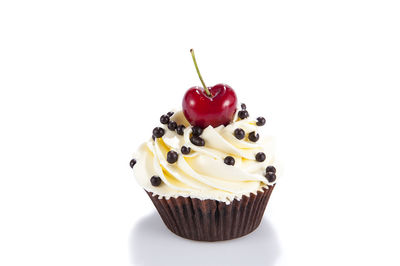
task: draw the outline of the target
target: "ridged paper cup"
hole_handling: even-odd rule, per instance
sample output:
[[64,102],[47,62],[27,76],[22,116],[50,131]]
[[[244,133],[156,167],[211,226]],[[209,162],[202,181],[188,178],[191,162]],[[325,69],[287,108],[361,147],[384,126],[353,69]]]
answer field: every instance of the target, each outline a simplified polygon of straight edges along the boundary
[[228,204],[221,201],[213,200],[204,200],[188,197],[171,198],[167,199],[146,191],[168,229],[177,235],[188,239],[200,241],[217,241],[233,239],[249,234],[257,228],[261,221],[269,199],[275,185],[268,185],[256,194],[251,193],[249,196],[244,196],[239,200],[235,200]]

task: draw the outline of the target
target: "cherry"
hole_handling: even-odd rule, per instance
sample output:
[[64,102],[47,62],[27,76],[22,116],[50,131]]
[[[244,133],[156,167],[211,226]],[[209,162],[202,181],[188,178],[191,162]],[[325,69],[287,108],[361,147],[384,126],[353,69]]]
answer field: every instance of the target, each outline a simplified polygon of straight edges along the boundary
[[182,104],[184,114],[186,118],[192,126],[197,126],[203,128],[205,128],[210,125],[213,127],[217,127],[220,125],[228,125],[232,120],[236,111],[237,101],[236,95],[233,89],[229,86],[225,84],[218,84],[212,87],[207,87],[202,78],[198,68],[193,49],[190,49],[192,56],[198,75],[203,86],[203,88],[195,86],[188,89],[184,96]]

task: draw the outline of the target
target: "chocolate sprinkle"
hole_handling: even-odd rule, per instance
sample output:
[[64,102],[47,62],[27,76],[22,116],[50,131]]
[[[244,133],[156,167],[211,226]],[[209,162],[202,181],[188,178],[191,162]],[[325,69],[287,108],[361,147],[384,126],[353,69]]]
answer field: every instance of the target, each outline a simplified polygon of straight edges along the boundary
[[202,134],[203,130],[203,129],[197,126],[195,126],[192,128],[192,132],[193,136],[200,136]]
[[276,173],[276,168],[273,166],[269,166],[266,168],[266,172],[269,172]]
[[162,115],[160,118],[160,122],[163,124],[168,124],[169,120],[169,116],[167,115]]
[[267,180],[272,183],[273,182],[276,180],[276,176],[275,173],[271,172],[267,172],[265,177],[266,177]]
[[164,129],[160,127],[157,127],[153,129],[153,136],[157,138],[161,138],[165,133],[165,130]]
[[152,176],[150,180],[151,184],[154,186],[158,186],[160,185],[162,181],[160,177],[158,176]]
[[265,161],[266,157],[265,153],[261,152],[258,152],[255,156],[256,161],[261,162]]
[[244,119],[250,116],[249,115],[249,114],[247,110],[242,110],[238,112],[238,117],[242,119]]
[[130,167],[133,168],[136,163],[136,160],[134,159],[133,158],[130,162]]
[[191,152],[191,148],[190,147],[182,146],[181,149],[182,154],[188,155],[186,154],[189,154]]
[[168,163],[172,164],[176,162],[178,159],[178,153],[174,151],[169,151],[167,154],[167,159]]
[[258,141],[259,137],[259,134],[253,131],[254,132],[250,132],[248,136],[248,139],[253,142],[254,142]]
[[232,165],[232,167],[235,163],[235,159],[231,156],[227,156],[226,158],[225,156],[224,163],[228,165]]
[[197,146],[204,146],[205,144],[204,138],[203,140],[201,137],[197,136],[192,136],[190,139],[191,143]]
[[169,112],[168,111],[167,116],[171,117],[174,113],[175,112]]
[[247,109],[246,104],[242,103],[241,105],[241,109],[244,110],[246,110]]
[[168,128],[173,131],[177,128],[177,123],[174,121],[170,121],[168,124]]
[[261,126],[265,125],[266,121],[264,117],[258,117],[257,120],[256,124],[257,126]]
[[239,128],[238,128],[234,130],[234,136],[238,139],[240,140],[244,138],[245,137],[245,133],[243,129]]
[[184,131],[185,127],[184,125],[181,125],[177,126],[177,127],[176,131],[178,135],[184,135]]

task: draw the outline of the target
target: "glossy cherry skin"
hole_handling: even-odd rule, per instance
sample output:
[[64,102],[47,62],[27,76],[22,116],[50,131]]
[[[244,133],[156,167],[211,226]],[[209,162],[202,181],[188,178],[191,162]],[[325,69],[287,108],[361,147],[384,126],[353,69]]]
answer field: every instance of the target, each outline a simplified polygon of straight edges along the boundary
[[208,89],[209,89],[213,97],[209,97],[206,93],[203,88],[195,86],[191,88],[185,93],[182,104],[184,114],[186,118],[192,126],[198,126],[202,128],[205,128],[210,125],[213,127],[217,127],[220,125],[227,125],[232,121],[236,111],[237,99],[235,92],[231,87],[225,84],[218,84]]

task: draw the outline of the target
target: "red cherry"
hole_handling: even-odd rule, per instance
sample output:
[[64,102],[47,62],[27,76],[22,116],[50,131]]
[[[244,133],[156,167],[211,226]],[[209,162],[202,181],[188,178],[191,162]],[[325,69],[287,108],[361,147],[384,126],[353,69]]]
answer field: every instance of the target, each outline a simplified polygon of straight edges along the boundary
[[200,87],[191,87],[186,93],[183,99],[182,105],[184,114],[186,118],[192,126],[197,126],[204,128],[210,125],[217,128],[220,125],[228,125],[232,120],[236,111],[237,101],[236,95],[234,91],[230,86],[223,84],[218,84],[208,89],[212,96],[208,96],[204,89]]
[[193,49],[190,50],[194,64],[200,80],[203,85],[203,88],[199,87],[191,87],[186,93],[183,99],[182,105],[184,114],[186,118],[192,126],[198,126],[202,128],[205,128],[210,125],[213,127],[217,127],[220,125],[228,125],[232,120],[236,111],[237,99],[234,90],[229,86],[225,84],[218,84],[210,88],[205,85],[199,70],[195,57]]

